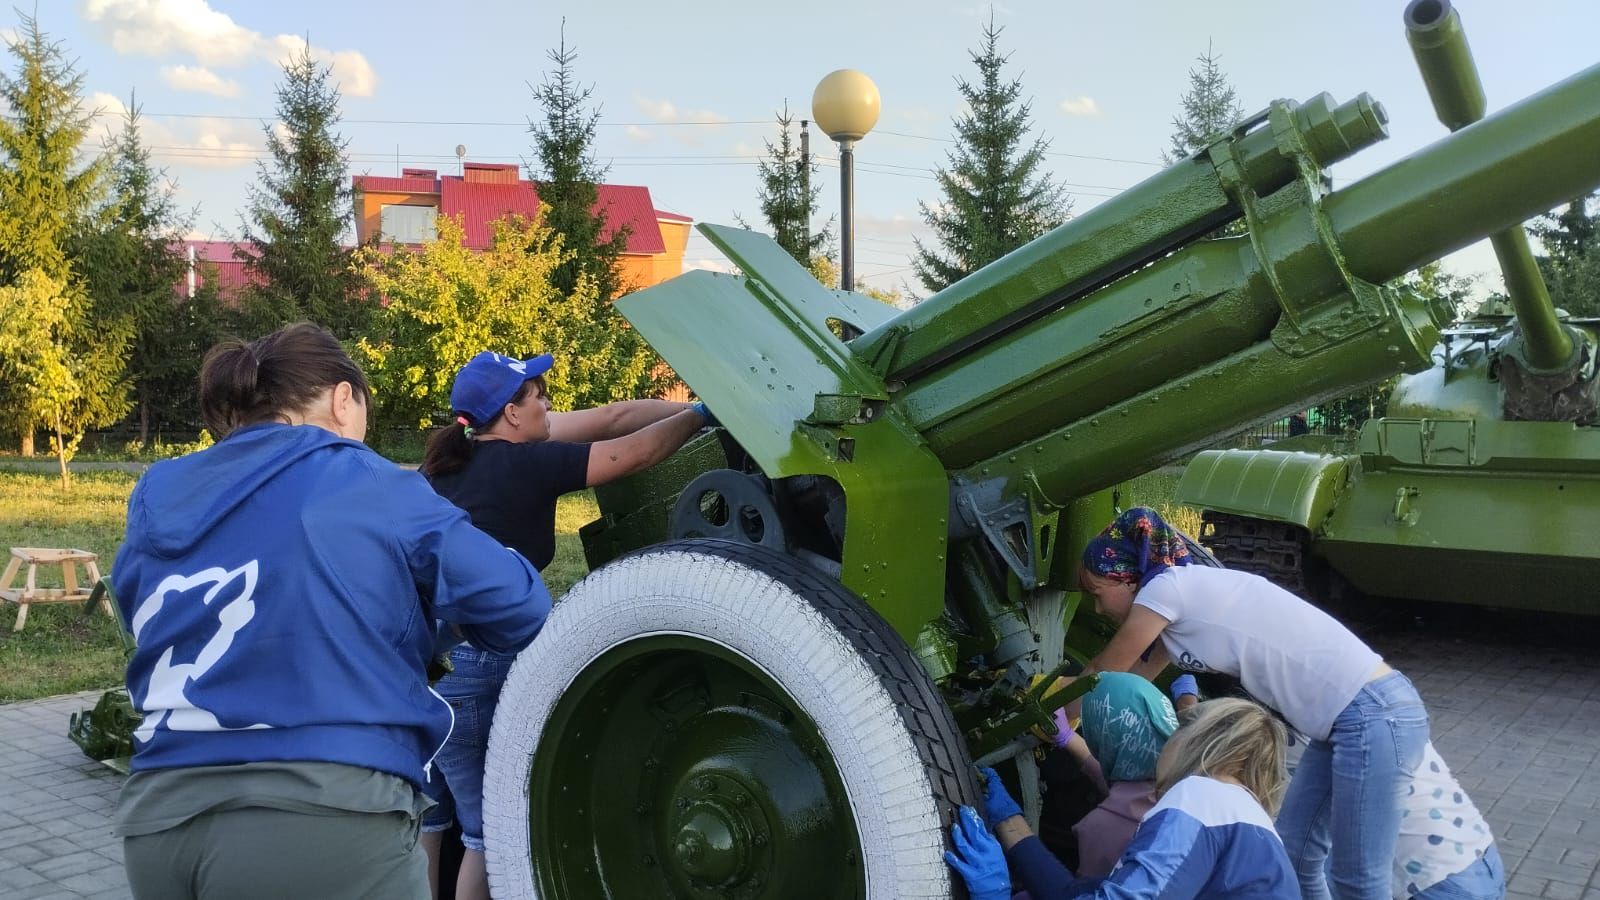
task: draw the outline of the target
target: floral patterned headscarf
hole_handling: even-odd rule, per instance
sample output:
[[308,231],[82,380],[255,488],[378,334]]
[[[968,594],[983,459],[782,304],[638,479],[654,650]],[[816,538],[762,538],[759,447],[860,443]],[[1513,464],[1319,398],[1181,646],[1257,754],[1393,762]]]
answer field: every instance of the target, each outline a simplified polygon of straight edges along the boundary
[[1082,560],[1085,570],[1099,576],[1122,582],[1141,586],[1170,567],[1188,565],[1193,562],[1180,534],[1151,509],[1146,507],[1133,507],[1122,513],[1098,536],[1086,546]]

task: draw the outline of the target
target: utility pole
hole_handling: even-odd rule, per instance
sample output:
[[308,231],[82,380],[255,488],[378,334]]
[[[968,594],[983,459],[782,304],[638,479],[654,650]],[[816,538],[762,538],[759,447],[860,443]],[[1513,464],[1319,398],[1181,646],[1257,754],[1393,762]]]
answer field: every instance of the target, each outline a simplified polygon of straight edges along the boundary
[[810,239],[810,204],[811,196],[809,190],[810,183],[809,174],[810,162],[808,120],[801,119],[799,172],[800,194],[803,223],[802,235],[808,246]]

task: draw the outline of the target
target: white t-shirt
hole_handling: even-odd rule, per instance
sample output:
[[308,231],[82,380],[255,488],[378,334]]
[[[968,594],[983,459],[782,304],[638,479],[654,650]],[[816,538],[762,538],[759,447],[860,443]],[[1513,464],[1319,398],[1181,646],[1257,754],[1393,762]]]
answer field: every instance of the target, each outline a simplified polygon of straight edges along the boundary
[[1296,729],[1316,739],[1326,740],[1336,717],[1346,708],[1383,659],[1331,616],[1259,576],[1221,568],[1195,565],[1171,568],[1159,574],[1137,591],[1134,602],[1166,618],[1170,623],[1162,632],[1162,641],[1174,665],[1189,672],[1217,672],[1239,678],[1250,695],[1281,713]]

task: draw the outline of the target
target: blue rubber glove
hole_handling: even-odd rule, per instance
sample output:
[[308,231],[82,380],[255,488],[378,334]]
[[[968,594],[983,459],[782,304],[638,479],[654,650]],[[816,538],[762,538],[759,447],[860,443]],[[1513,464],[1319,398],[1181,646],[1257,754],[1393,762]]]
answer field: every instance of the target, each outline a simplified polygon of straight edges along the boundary
[[989,827],[994,827],[1004,820],[1013,816],[1023,815],[1021,808],[1008,794],[999,776],[993,768],[986,767],[979,770],[984,778],[984,820]]
[[704,402],[696,402],[689,407],[694,411],[701,415],[705,423],[706,427],[716,427],[720,425],[719,421],[710,411]]
[[1010,900],[1012,891],[1004,853],[997,839],[983,824],[975,808],[963,806],[952,829],[952,841],[955,849],[944,853],[946,861],[965,881],[971,900]]
[[1193,674],[1183,674],[1172,681],[1169,690],[1172,698],[1175,702],[1185,695],[1192,695],[1199,699],[1200,693],[1196,679]]

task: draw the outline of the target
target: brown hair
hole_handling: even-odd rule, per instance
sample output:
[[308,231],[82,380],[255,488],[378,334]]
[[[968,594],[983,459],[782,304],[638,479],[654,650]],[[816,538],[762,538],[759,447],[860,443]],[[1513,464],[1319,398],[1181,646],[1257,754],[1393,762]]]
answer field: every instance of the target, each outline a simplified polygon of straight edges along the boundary
[[303,409],[325,390],[347,381],[363,403],[370,403],[371,393],[365,376],[330,333],[316,324],[305,322],[292,324],[250,342],[230,338],[209,349],[200,371],[200,399],[203,422],[217,440],[241,427],[282,418],[286,412]]
[[[457,420],[435,431],[428,438],[424,453],[424,458],[419,468],[422,475],[427,478],[455,473],[465,468],[470,458],[474,443],[466,434],[467,428]],[[542,393],[548,393],[543,375],[525,380],[507,404],[521,404],[536,387]],[[473,431],[479,431],[492,427],[503,415],[503,408],[494,417],[478,426],[473,426]],[[452,417],[466,418],[465,414],[459,411],[452,411]]]
[[1180,716],[1180,727],[1168,741],[1168,746],[1157,766],[1155,790],[1158,796],[1164,794],[1178,782],[1191,775],[1226,776],[1237,781],[1256,798],[1269,816],[1275,817],[1288,781],[1284,759],[1286,732],[1283,725],[1264,707],[1241,698],[1224,698],[1200,703]]

